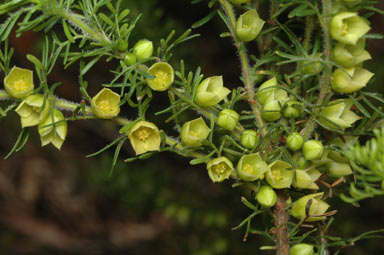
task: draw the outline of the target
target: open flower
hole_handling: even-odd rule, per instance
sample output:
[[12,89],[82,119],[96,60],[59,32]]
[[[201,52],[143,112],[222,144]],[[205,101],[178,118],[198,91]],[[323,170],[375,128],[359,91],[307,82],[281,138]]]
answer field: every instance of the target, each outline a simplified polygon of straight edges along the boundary
[[26,97],[31,94],[34,88],[33,77],[33,72],[30,70],[17,67],[13,67],[9,73],[4,79],[4,87],[8,94],[15,98],[22,98]]
[[[349,128],[355,122],[361,118],[350,110],[353,105],[353,101],[350,99],[340,99],[329,103],[326,107],[323,107],[320,113],[321,119],[319,121],[327,126],[336,128],[339,126],[343,128]],[[333,123],[337,124],[338,126],[334,125]]]
[[99,118],[106,119],[114,118],[115,117],[119,114],[120,110],[119,104],[120,102],[120,97],[119,95],[108,88],[103,88],[101,91],[92,98],[91,105],[92,112]]
[[222,76],[215,76],[204,79],[198,86],[196,92],[195,101],[199,106],[208,107],[213,106],[217,104],[227,96],[230,92],[230,90],[223,86],[223,81]]
[[183,144],[190,147],[199,147],[202,145],[202,141],[208,137],[210,130],[209,128],[201,117],[187,122],[183,125],[181,132],[181,138],[182,144]]
[[255,39],[259,34],[265,22],[261,19],[260,18],[256,10],[252,9],[247,11],[238,18],[237,20],[235,29],[237,37],[242,41],[247,42],[249,42]]
[[220,157],[212,160],[208,162],[207,167],[208,172],[210,179],[214,182],[221,182],[226,179],[228,179],[231,174],[233,171],[233,165],[231,161],[228,158],[224,157]]
[[[291,213],[293,217],[310,222],[313,221],[317,221],[322,220],[326,218],[326,216],[322,216],[327,210],[330,206],[320,198],[323,196],[323,192],[320,193],[317,193],[304,196],[299,199],[293,204]],[[309,205],[309,215],[306,215],[306,209]]]
[[317,170],[313,168],[308,170],[304,170],[296,169],[295,172],[295,177],[293,181],[293,185],[295,188],[308,189],[319,189],[318,185],[314,182],[321,176],[321,173]]
[[48,100],[44,100],[44,96],[40,94],[36,94],[34,95],[30,95],[19,104],[15,111],[16,111],[21,118],[21,124],[23,128],[26,127],[38,125],[39,123],[43,121],[48,117],[49,113],[49,102]]
[[242,180],[249,181],[254,181],[258,179],[262,176],[269,170],[269,168],[266,162],[262,160],[261,155],[260,157],[259,153],[253,153],[255,154],[244,155],[241,157],[237,165],[237,172],[239,176]]
[[340,69],[335,70],[331,79],[331,85],[333,90],[340,93],[351,93],[359,90],[366,86],[366,85],[373,76],[374,74],[367,70],[363,68],[359,67],[355,67],[353,68],[345,69],[346,73]]
[[40,137],[42,145],[43,146],[48,145],[46,144],[52,143],[56,148],[60,150],[63,143],[66,137],[67,133],[67,123],[63,115],[59,110],[53,108],[52,115],[50,115],[43,121],[38,125],[38,130]]
[[289,188],[291,186],[293,179],[294,175],[294,171],[291,169],[291,165],[286,162],[279,160],[275,161],[268,165],[270,169],[266,172],[266,179],[269,185],[274,188],[277,189]]
[[146,81],[147,85],[152,89],[158,91],[164,91],[168,89],[172,84],[174,80],[174,70],[171,65],[165,62],[158,62],[154,64],[148,69],[148,73],[156,77],[152,79],[147,77]]
[[338,64],[344,67],[345,68],[351,68],[367,60],[371,59],[371,56],[368,51],[365,50],[365,40],[366,39],[362,38],[357,41],[356,45],[348,45],[341,43],[337,43],[334,48],[332,52],[332,60],[333,60]]
[[150,122],[144,121],[139,121],[131,128],[128,134],[128,137],[133,148],[137,155],[145,153],[149,151],[159,151],[160,149],[161,140],[159,131],[156,125]]
[[349,12],[343,12],[336,15],[332,18],[330,25],[330,31],[332,38],[336,40],[345,44],[350,44],[355,45],[358,40],[370,30],[370,26],[360,17],[359,17],[357,13]]

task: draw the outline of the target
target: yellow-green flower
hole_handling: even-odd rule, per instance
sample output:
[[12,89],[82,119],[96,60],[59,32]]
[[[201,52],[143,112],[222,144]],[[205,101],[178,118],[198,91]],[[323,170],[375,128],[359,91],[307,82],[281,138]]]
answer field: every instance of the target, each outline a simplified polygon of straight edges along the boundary
[[207,107],[213,106],[217,104],[227,96],[230,92],[230,90],[223,86],[223,81],[222,76],[215,76],[204,79],[200,84],[199,84],[196,90],[195,102],[200,106]]
[[39,132],[42,145],[43,146],[48,145],[46,144],[52,143],[56,148],[60,150],[63,143],[66,137],[67,133],[67,123],[63,115],[59,110],[55,109],[53,109],[52,115],[50,115],[43,121],[38,125],[38,130]]
[[256,10],[252,9],[247,11],[238,18],[236,24],[235,31],[237,36],[240,40],[245,42],[249,42],[255,39],[259,34],[265,22],[261,19],[260,18]]
[[148,73],[156,77],[152,79],[147,77],[146,81],[147,85],[152,89],[158,91],[164,91],[168,89],[172,84],[174,80],[174,70],[171,65],[165,62],[158,62],[154,64],[148,69]]
[[154,48],[153,45],[152,41],[146,40],[141,40],[137,42],[133,48],[133,53],[136,57],[137,60],[140,61],[144,59],[146,59],[152,56]]
[[260,137],[258,133],[256,131],[252,130],[246,130],[242,133],[241,140],[241,145],[248,149],[251,149],[255,147],[260,141]]
[[269,186],[265,185],[266,186],[262,186],[258,191],[255,198],[257,198],[256,199],[260,205],[266,208],[270,208],[270,207],[274,206],[277,201],[277,196],[275,191]]
[[320,159],[323,154],[324,150],[324,148],[323,144],[319,141],[313,139],[305,142],[302,148],[302,151],[304,156],[306,160],[315,160]]
[[367,70],[363,68],[359,67],[352,67],[354,68],[345,69],[346,73],[340,69],[335,70],[331,79],[331,86],[334,91],[341,93],[350,93],[355,92],[361,89],[366,86],[366,85],[373,76],[374,74]]
[[314,182],[321,176],[321,173],[317,170],[313,168],[312,169],[304,170],[296,169],[295,172],[295,177],[292,184],[295,188],[308,189],[319,189],[318,185]]
[[359,17],[357,13],[349,12],[343,12],[334,16],[331,21],[330,26],[330,33],[332,38],[342,43],[347,44],[355,45],[358,40],[363,36],[370,30],[370,26],[360,17]]
[[287,145],[292,151],[296,151],[302,148],[303,142],[304,144],[304,139],[302,135],[297,132],[292,132],[294,133],[289,134],[286,141],[287,141]]
[[235,111],[231,109],[223,109],[219,114],[218,116],[217,123],[219,126],[227,130],[232,131],[234,130],[239,120],[239,114]]
[[295,100],[289,100],[283,105],[282,112],[284,117],[287,118],[293,118],[295,119],[301,116],[303,111],[303,107],[302,104]]
[[[34,95],[30,95],[19,104],[15,111],[16,111],[21,118],[21,124],[23,128],[26,127],[38,125],[39,123],[43,121],[48,117],[49,113],[49,101],[44,99],[44,96],[40,94],[36,94]],[[45,107],[42,109],[43,105]]]
[[209,128],[201,117],[187,122],[182,126],[181,134],[181,138],[182,144],[183,144],[190,147],[199,147],[202,145],[202,141],[208,137],[210,130]]
[[97,116],[99,118],[106,119],[110,119],[115,117],[119,114],[120,110],[119,104],[120,102],[120,97],[119,95],[108,88],[103,88],[100,92],[93,97],[91,103],[91,107],[93,114]]
[[274,77],[264,82],[259,88],[256,94],[258,101],[263,105],[264,105],[269,97],[271,97],[272,93],[278,89],[276,86],[277,86],[277,79]]
[[289,188],[291,185],[293,180],[294,174],[294,172],[291,166],[291,165],[286,162],[279,160],[277,160],[268,165],[270,169],[266,172],[266,179],[269,185],[274,188],[277,189]]
[[17,67],[13,67],[9,73],[4,79],[4,87],[8,94],[15,98],[24,98],[31,94],[34,88],[33,77],[33,72],[30,70]]
[[371,59],[371,56],[368,51],[365,50],[365,40],[366,39],[362,38],[357,41],[356,45],[348,45],[341,43],[337,43],[334,48],[332,52],[332,60],[333,60],[338,64],[344,67],[345,68],[351,68],[355,66],[360,64],[365,61]]
[[213,182],[221,182],[229,178],[229,177],[233,171],[233,165],[231,161],[228,158],[224,157],[220,157],[212,160],[208,162],[207,166],[208,174],[210,178]]
[[326,125],[332,127],[336,128],[338,127],[332,123],[334,123],[343,128],[349,128],[355,122],[361,118],[350,110],[353,105],[353,101],[350,99],[340,99],[329,103],[326,107],[323,107],[320,113],[321,118],[320,121]]
[[269,170],[270,170],[269,167],[265,161],[264,162],[258,152],[253,154],[245,155],[241,157],[237,165],[237,172],[239,176],[242,180],[249,181],[254,181],[258,179],[262,176],[265,175],[263,174]]
[[328,163],[328,176],[333,177],[340,177],[352,174],[353,173],[350,165],[348,164],[350,163],[342,163],[334,161],[330,161],[332,162]]
[[156,125],[150,122],[144,121],[139,121],[131,128],[128,134],[128,137],[133,148],[137,155],[145,153],[149,151],[159,151],[160,149],[161,139],[159,131]]
[[[323,192],[320,193],[316,193],[304,196],[299,199],[293,204],[291,212],[292,216],[301,220],[304,220],[309,222],[322,220],[326,218],[326,216],[322,216],[327,210],[330,206],[320,198],[323,196]],[[307,206],[309,206],[309,215],[306,215]],[[308,203],[310,203],[310,207],[309,205]]]
[[299,243],[299,244],[294,245],[290,248],[289,253],[289,255],[314,255],[314,249],[313,245],[303,243]]

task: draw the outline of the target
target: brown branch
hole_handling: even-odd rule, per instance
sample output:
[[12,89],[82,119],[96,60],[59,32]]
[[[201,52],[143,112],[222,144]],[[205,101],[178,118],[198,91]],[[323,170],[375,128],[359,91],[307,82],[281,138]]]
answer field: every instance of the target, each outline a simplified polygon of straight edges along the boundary
[[283,191],[279,190],[277,192],[277,202],[274,208],[274,212],[276,217],[275,222],[276,230],[275,234],[276,242],[276,247],[277,255],[289,255],[289,249],[288,230],[287,226],[288,218],[288,214],[286,208],[286,198]]

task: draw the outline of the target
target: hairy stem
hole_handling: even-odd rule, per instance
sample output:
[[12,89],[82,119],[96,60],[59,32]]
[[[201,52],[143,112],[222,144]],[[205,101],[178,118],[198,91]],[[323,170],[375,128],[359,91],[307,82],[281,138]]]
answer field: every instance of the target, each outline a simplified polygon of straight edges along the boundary
[[277,190],[277,200],[276,204],[274,208],[274,212],[276,217],[275,219],[276,233],[275,231],[276,247],[276,251],[277,251],[276,255],[289,255],[289,247],[288,230],[287,226],[288,218],[288,214],[286,208],[286,198],[282,190]]
[[246,51],[244,43],[239,41],[236,36],[235,32],[236,22],[236,18],[233,9],[232,5],[226,0],[219,0],[226,14],[229,19],[230,25],[231,26],[230,31],[236,48],[238,52],[241,65],[242,72],[242,76],[244,81],[247,95],[247,99],[249,103],[253,113],[256,118],[256,122],[257,126],[261,132],[261,137],[265,136],[264,122],[261,115],[261,105],[256,98],[255,93],[254,83],[252,79],[251,72],[249,65],[248,57]]

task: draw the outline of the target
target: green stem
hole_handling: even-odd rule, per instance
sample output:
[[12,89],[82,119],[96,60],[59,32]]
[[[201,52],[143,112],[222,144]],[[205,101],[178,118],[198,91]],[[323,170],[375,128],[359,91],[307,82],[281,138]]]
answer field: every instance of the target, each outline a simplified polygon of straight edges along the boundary
[[219,0],[222,6],[229,19],[231,27],[230,31],[236,48],[238,52],[240,60],[242,72],[242,76],[244,81],[247,95],[247,99],[249,103],[253,113],[256,118],[256,122],[257,126],[261,132],[261,136],[264,137],[266,131],[264,127],[264,122],[261,115],[261,105],[258,101],[255,95],[254,83],[251,76],[251,72],[247,55],[244,43],[239,41],[235,35],[236,19],[233,9],[232,5],[226,0]]
[[[328,28],[332,4],[331,0],[322,0],[323,6],[323,11],[322,15],[318,15],[319,21],[321,25],[323,31],[324,41],[324,47],[323,54],[324,52],[325,61],[329,63],[330,59],[331,47],[331,41],[330,34]],[[320,106],[322,105],[327,95],[331,76],[330,71],[332,70],[332,66],[329,64],[327,64],[327,68],[324,69],[320,82],[320,90],[317,102],[317,105]],[[312,133],[316,126],[316,122],[315,121],[322,107],[316,107],[313,112],[309,120],[306,125],[300,133],[303,135],[305,140],[309,139]]]

